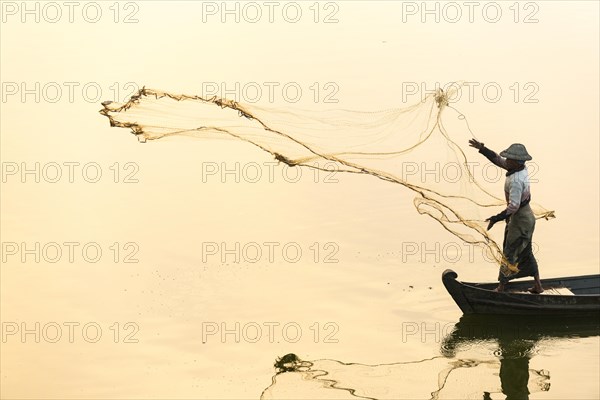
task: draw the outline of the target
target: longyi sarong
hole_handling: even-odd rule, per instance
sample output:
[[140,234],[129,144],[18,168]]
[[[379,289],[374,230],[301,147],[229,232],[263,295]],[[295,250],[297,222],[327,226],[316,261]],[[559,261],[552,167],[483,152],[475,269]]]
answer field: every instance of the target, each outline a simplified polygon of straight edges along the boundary
[[517,263],[518,272],[510,271],[506,265],[501,265],[498,280],[505,283],[512,279],[529,276],[533,276],[538,273],[538,266],[532,250],[532,238],[535,227],[535,217],[529,204],[526,204],[509,217],[505,228],[503,246],[503,253],[507,260],[513,265]]

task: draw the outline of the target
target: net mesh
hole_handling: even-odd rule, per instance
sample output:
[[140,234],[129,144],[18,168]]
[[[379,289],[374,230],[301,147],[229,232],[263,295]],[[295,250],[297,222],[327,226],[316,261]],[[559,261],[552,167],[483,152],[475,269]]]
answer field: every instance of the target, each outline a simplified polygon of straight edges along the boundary
[[[486,218],[499,212],[506,207],[501,187],[484,176],[488,161],[468,147],[468,140],[475,137],[468,124],[466,117],[449,103],[458,86],[445,91],[438,90],[412,106],[370,112],[341,109],[309,110],[270,107],[241,103],[223,98],[178,94],[143,88],[125,103],[104,102],[100,113],[109,118],[111,126],[129,128],[140,142],[160,140],[173,136],[188,136],[210,140],[220,139],[244,141],[270,154],[277,160],[291,166],[332,170],[352,174],[363,174],[405,187],[415,193],[414,205],[419,213],[431,217],[445,229],[463,241],[483,248],[490,259],[494,259],[500,265],[506,263],[501,248],[488,232]],[[531,205],[536,218],[552,219],[555,214],[532,201]]]

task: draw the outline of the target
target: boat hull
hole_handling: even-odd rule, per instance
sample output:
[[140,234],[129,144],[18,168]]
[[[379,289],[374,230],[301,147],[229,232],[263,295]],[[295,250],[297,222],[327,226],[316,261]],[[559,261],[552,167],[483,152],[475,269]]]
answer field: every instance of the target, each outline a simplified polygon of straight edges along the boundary
[[579,277],[570,277],[542,280],[542,285],[547,288],[554,287],[567,288],[574,293],[569,295],[547,294],[535,294],[527,293],[526,289],[533,285],[533,281],[511,282],[507,291],[501,293],[492,291],[498,284],[490,283],[470,283],[458,281],[456,272],[449,269],[442,273],[442,280],[447,290],[464,314],[495,314],[518,315],[571,315],[587,315],[600,317],[600,275],[591,275]]

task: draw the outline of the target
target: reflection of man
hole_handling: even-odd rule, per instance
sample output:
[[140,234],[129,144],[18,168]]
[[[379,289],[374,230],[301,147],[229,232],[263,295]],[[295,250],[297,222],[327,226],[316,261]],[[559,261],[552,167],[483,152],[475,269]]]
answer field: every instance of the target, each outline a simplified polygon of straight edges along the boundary
[[499,277],[499,284],[495,291],[504,291],[505,285],[511,279],[528,276],[533,276],[535,280],[534,286],[528,290],[534,293],[542,293],[543,289],[540,281],[537,262],[532,252],[532,238],[535,226],[535,217],[529,204],[531,196],[529,178],[525,162],[532,159],[523,144],[513,144],[499,155],[484,146],[482,142],[473,139],[469,141],[470,146],[475,148],[493,163],[498,166],[507,170],[504,189],[507,208],[500,213],[487,219],[489,222],[488,231],[496,222],[507,220],[504,234],[503,251],[506,262],[501,265]]
[[[529,316],[477,315],[463,315],[452,332],[443,339],[440,351],[446,357],[456,358],[459,351],[476,347],[480,347],[488,349],[489,343],[497,343],[497,349],[494,353],[500,361],[499,375],[502,393],[506,396],[506,400],[528,400],[530,392],[548,391],[550,387],[549,374],[543,370],[536,371],[529,368],[529,361],[535,353],[537,342],[548,334],[552,335],[552,328],[545,324],[543,319],[534,319],[533,322]],[[492,395],[497,392],[495,387],[493,391],[484,391],[482,396],[483,400],[492,400]],[[537,326],[534,330],[530,329],[531,326]],[[556,333],[557,337],[562,334]],[[483,382],[482,378],[477,380]],[[496,399],[501,397],[493,396]]]
[[502,391],[506,396],[506,400],[524,400],[528,399],[530,393],[528,389],[529,375],[529,364],[530,354],[533,349],[533,345],[524,341],[512,340],[503,341],[499,339],[499,348],[502,353],[500,363],[500,370],[499,374],[501,382]]

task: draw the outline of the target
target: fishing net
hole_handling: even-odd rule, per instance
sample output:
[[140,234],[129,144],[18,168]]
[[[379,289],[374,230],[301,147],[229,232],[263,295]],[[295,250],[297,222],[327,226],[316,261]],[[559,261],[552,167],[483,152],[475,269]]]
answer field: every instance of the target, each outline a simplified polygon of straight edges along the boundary
[[[104,102],[100,113],[109,118],[111,126],[129,128],[140,142],[159,140],[174,136],[188,136],[206,139],[226,139],[246,142],[270,154],[277,160],[291,166],[332,170],[352,174],[362,174],[404,187],[415,193],[414,205],[419,213],[431,217],[445,229],[463,241],[483,248],[489,258],[503,265],[504,259],[501,248],[487,232],[485,219],[506,207],[501,185],[484,179],[487,161],[473,149],[467,149],[469,139],[474,137],[464,115],[448,103],[460,86],[454,86],[446,91],[438,90],[412,106],[371,112],[340,109],[314,110],[269,107],[232,101],[224,98],[177,94],[143,88],[125,103]],[[552,218],[554,214],[537,204],[531,203],[536,218]]]

